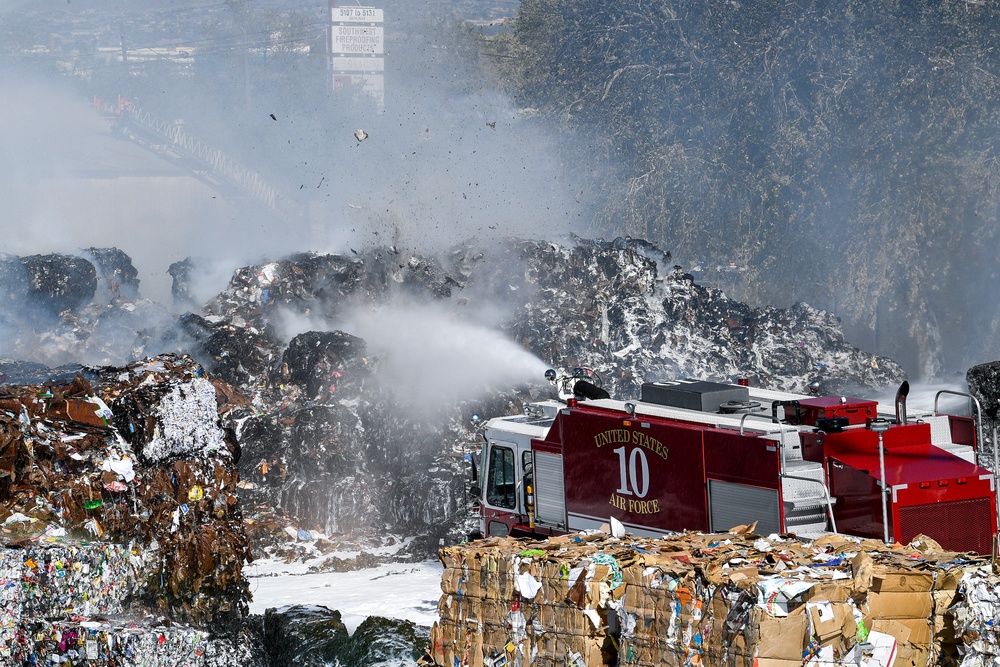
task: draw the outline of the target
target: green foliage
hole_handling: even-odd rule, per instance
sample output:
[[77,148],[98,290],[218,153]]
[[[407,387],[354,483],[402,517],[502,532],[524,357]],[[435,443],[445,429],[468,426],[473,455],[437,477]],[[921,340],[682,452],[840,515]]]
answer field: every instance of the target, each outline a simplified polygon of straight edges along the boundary
[[495,39],[483,50],[522,105],[540,108],[573,133],[600,129],[602,142],[592,150],[594,163],[620,165],[620,182],[603,184],[612,194],[594,233],[639,235],[670,249],[681,259],[734,260],[749,267],[742,297],[780,301],[793,295],[789,285],[813,285],[812,295],[840,295],[842,315],[873,326],[878,316],[899,336],[922,348],[922,362],[938,361],[937,327],[946,337],[988,326],[973,303],[994,273],[1000,172],[996,152],[1000,89],[1000,59],[995,32],[1000,9],[991,3],[932,1],[870,3],[860,0],[832,3],[822,0],[682,3],[653,0],[523,0],[513,34]]

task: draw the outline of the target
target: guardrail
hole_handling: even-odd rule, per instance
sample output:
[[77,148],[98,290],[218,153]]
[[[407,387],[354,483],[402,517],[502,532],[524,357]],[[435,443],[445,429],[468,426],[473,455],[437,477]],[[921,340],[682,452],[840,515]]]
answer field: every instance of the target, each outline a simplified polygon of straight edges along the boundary
[[279,207],[279,199],[274,188],[270,185],[257,173],[235,161],[220,149],[211,146],[185,132],[179,124],[160,119],[152,113],[128,104],[123,110],[122,115],[134,123],[162,138],[173,148],[181,152],[185,157],[194,158],[256,200],[262,203],[276,213],[288,215],[287,205]]

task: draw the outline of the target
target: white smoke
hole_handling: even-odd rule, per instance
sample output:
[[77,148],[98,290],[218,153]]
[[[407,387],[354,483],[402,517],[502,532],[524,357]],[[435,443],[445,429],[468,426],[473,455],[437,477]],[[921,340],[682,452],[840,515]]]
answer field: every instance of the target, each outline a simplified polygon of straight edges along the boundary
[[355,311],[337,326],[298,315],[286,314],[280,318],[283,337],[289,339],[302,332],[339,329],[366,340],[369,355],[377,359],[379,380],[395,389],[396,396],[404,407],[417,410],[433,410],[520,384],[541,383],[547,364],[495,329],[482,325],[474,317],[434,304],[421,305],[395,303],[385,306]]

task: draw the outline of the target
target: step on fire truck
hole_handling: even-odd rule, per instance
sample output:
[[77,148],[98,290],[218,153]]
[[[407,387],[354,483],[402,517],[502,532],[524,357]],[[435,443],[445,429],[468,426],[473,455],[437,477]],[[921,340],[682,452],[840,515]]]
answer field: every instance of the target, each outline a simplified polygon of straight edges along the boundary
[[558,386],[560,399],[529,404],[522,415],[494,418],[481,425],[484,441],[472,494],[480,500],[483,536],[521,535],[539,537],[600,527],[613,519],[635,535],[657,536],[676,531],[723,532],[755,521],[757,534],[790,533],[806,538],[833,532],[906,544],[917,535],[927,534],[949,550],[991,554],[997,527],[997,497],[993,472],[977,464],[977,447],[982,440],[978,402],[969,395],[972,417],[938,413],[938,394],[933,411],[906,411],[907,382],[902,383],[891,412],[882,412],[875,400],[817,394],[801,395],[705,381],[683,380],[643,384],[639,402],[612,401],[591,372],[577,368],[572,375],[559,377],[551,370],[545,376]]

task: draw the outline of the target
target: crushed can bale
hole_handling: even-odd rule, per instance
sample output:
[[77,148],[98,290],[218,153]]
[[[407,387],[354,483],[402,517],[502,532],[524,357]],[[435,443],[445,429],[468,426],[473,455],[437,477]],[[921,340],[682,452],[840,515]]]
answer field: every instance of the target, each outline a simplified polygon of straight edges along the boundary
[[254,663],[242,661],[248,652],[234,643],[241,633],[216,637],[201,629],[174,624],[164,625],[162,616],[152,615],[140,605],[134,604],[140,587],[138,576],[146,567],[143,552],[134,545],[129,547],[99,542],[83,542],[62,537],[48,537],[23,542],[0,550],[0,663],[21,665],[84,664],[94,667],[136,667],[150,665],[201,667]]
[[874,540],[855,540],[832,535],[809,542],[787,535],[756,536],[750,532],[718,534],[685,533],[654,539],[629,536],[620,539],[595,531],[532,541],[496,537],[441,549],[442,592],[427,658],[438,665],[484,667],[504,665],[616,665],[643,667],[658,665],[737,665],[749,667],[789,667],[793,665],[926,666],[941,664],[983,665],[995,662],[1000,633],[991,623],[1000,610],[1000,577],[993,575],[989,561],[975,554],[947,552],[922,535],[906,547],[891,547]]
[[207,655],[209,634],[200,630],[175,626],[165,627],[125,618],[106,618],[101,620],[71,621],[32,620],[16,631],[7,633],[10,638],[8,643],[0,647],[0,657],[20,661],[14,664],[40,665],[59,664],[84,664],[90,667],[136,666],[143,665],[184,665],[190,667],[201,667],[209,665]]

